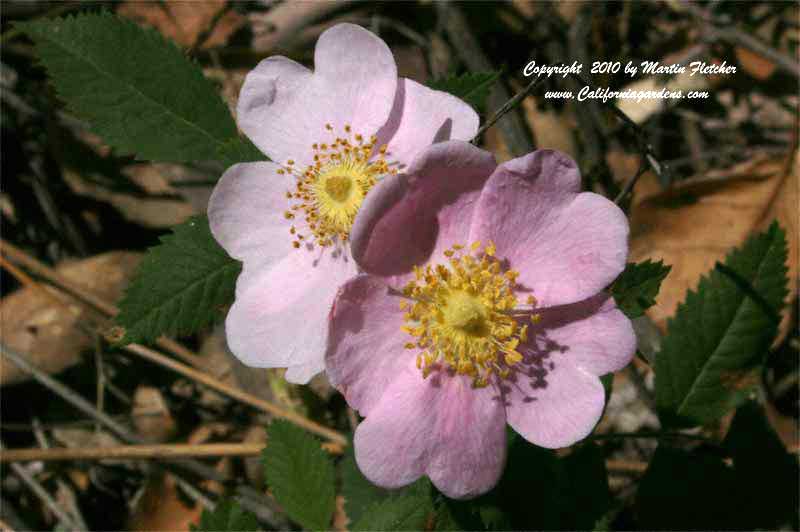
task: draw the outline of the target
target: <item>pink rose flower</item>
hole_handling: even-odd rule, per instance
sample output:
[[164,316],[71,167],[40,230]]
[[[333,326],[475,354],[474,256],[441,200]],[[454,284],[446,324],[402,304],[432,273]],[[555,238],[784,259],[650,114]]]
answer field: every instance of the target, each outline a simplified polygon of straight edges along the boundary
[[599,376],[619,370],[630,362],[636,347],[632,325],[604,290],[624,268],[627,254],[628,221],[618,207],[600,195],[580,191],[581,180],[575,161],[556,151],[540,150],[497,166],[491,154],[462,141],[450,141],[430,146],[403,174],[385,179],[371,191],[355,221],[351,243],[354,258],[365,272],[342,286],[334,304],[326,362],[329,379],[366,419],[357,428],[354,441],[357,464],[369,480],[383,487],[398,488],[426,474],[441,492],[452,498],[469,498],[490,490],[498,480],[505,464],[506,422],[531,443],[550,448],[566,447],[589,435],[602,414],[605,397]]
[[387,45],[372,33],[354,24],[340,24],[322,33],[316,45],[314,72],[285,57],[269,57],[248,74],[238,100],[237,114],[240,128],[273,162],[239,163],[226,171],[213,192],[208,211],[211,231],[229,255],[243,262],[243,271],[237,282],[236,299],[227,316],[226,329],[229,348],[246,364],[259,367],[288,367],[286,379],[303,384],[324,368],[328,315],[338,286],[358,272],[348,246],[350,227],[367,191],[384,176],[401,171],[421,149],[436,141],[451,139],[470,139],[478,129],[478,116],[468,105],[453,96],[427,88],[411,80],[397,77],[395,62]]

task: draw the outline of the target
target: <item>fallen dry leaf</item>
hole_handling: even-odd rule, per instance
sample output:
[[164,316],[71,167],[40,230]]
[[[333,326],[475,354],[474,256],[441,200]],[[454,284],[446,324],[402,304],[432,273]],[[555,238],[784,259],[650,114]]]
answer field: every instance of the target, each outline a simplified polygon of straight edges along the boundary
[[[154,27],[164,35],[172,39],[182,46],[189,47],[198,45],[202,48],[209,48],[224,45],[232,34],[245,24],[246,19],[235,11],[229,10],[223,13],[226,7],[226,0],[183,1],[172,0],[164,3],[145,2],[128,0],[117,9],[118,14],[142,24]],[[202,38],[202,42],[197,42]]]
[[93,198],[97,200],[110,203],[129,221],[153,228],[167,228],[181,223],[194,214],[194,207],[168,184],[177,175],[182,175],[186,173],[180,166],[163,163],[155,164],[136,164],[125,168],[123,172],[149,195],[137,195],[126,192],[119,192],[102,185],[96,184],[84,179],[78,173],[65,168],[64,175],[65,181],[76,194]]
[[[86,331],[76,326],[79,320],[101,320],[99,316],[74,303],[61,303],[56,291],[43,285],[37,287],[23,287],[0,300],[0,332],[3,341],[9,348],[26,356],[35,365],[48,373],[57,373],[79,362],[82,351],[92,347],[94,340]],[[129,252],[110,252],[86,259],[62,264],[56,268],[57,272],[101,298],[112,301],[118,299],[140,260],[141,254]],[[0,361],[0,385],[11,384],[27,380],[30,376],[2,357]]]
[[177,428],[176,423],[170,412],[164,397],[157,388],[149,386],[139,386],[134,393],[132,411],[133,424],[140,436],[150,443],[160,443],[168,441],[175,435]]
[[[796,279],[798,234],[797,219],[797,190],[798,168],[796,159],[789,172],[785,172],[785,160],[771,158],[740,167],[737,175],[708,174],[701,179],[690,180],[685,184],[657,194],[643,197],[637,196],[631,212],[631,225],[632,231],[630,260],[661,259],[673,269],[662,285],[656,304],[647,313],[661,330],[665,330],[667,318],[673,315],[679,302],[685,298],[687,290],[696,288],[700,276],[706,273],[734,247],[742,244],[752,233],[761,230],[776,218],[786,231],[790,249],[789,263],[792,279]],[[796,281],[792,281],[793,289],[796,290]]]
[[179,494],[175,479],[171,474],[162,474],[155,476],[149,480],[142,495],[137,501],[130,518],[127,529],[135,531],[162,531],[169,532],[190,530],[190,525],[198,524],[203,509],[200,504],[191,505],[185,502],[185,497]]
[[739,64],[743,70],[753,77],[759,80],[764,80],[770,77],[775,71],[777,67],[775,63],[761,55],[751,51],[748,49],[740,46],[735,48],[735,54]]

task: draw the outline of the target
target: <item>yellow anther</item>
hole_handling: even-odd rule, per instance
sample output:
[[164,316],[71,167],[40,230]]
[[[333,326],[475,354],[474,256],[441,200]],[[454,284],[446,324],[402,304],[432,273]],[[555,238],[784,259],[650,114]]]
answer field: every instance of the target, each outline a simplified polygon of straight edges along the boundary
[[476,241],[472,243],[470,247],[472,251],[476,251],[480,248],[482,244],[481,241]]
[[[411,310],[404,315],[404,330],[415,338],[417,347],[426,349],[421,366],[424,377],[442,365],[472,378],[474,387],[484,386],[497,376],[508,375],[508,371],[501,371],[523,360],[518,347],[527,340],[527,326],[518,324],[506,311],[517,307],[512,281],[501,270],[499,262],[493,255],[486,253],[479,259],[474,256],[457,253],[465,246],[454,245],[444,252],[446,263],[413,268],[415,279],[402,288],[403,295],[414,300]],[[469,245],[472,250],[482,249],[480,243]],[[483,251],[492,251],[493,243],[489,242]]]
[[495,255],[496,251],[496,247],[493,241],[489,241],[489,243],[485,248],[484,250],[487,256],[493,257]]
[[[293,203],[289,209],[304,217],[311,234],[308,239],[309,244],[322,247],[346,245],[352,224],[365,196],[381,177],[389,173],[387,162],[382,154],[373,154],[371,146],[355,147],[352,138],[363,142],[363,135],[353,133],[351,124],[344,124],[345,136],[335,138],[334,144],[313,142],[313,162],[304,169],[295,167],[296,161],[290,158],[284,167],[278,170],[278,174],[289,174],[297,178],[294,190],[287,192],[286,197]],[[327,131],[334,131],[333,126],[329,123],[324,125]],[[283,215],[290,220],[295,214]]]
[[537,300],[533,295],[529,295],[526,300],[527,304],[531,306],[536,306],[537,302]]
[[537,324],[541,322],[542,318],[541,314],[537,314],[539,313],[535,314],[532,314],[530,319],[533,324]]

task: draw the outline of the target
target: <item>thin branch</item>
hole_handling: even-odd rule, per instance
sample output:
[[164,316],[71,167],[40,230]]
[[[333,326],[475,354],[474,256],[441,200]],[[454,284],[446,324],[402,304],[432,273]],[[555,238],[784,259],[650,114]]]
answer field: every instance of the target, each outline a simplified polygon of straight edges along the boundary
[[541,84],[547,79],[542,77],[538,77],[530,82],[525,88],[520,91],[512,98],[507,101],[501,108],[497,110],[491,118],[486,121],[484,125],[480,128],[471,141],[474,145],[482,134],[496,123],[501,118],[519,104],[524,98],[530,94]]
[[630,439],[682,439],[706,442],[707,443],[715,443],[706,436],[688,434],[677,432],[651,431],[644,431],[642,432],[632,432],[612,433],[596,434],[588,437],[587,439],[596,441],[601,440]]
[[342,434],[289,410],[284,409],[246,392],[222,382],[207,374],[163,355],[149,348],[136,344],[130,344],[122,347],[127,351],[158,364],[241,402],[273,415],[287,420],[311,432],[324,437],[336,444],[343,446],[348,444],[347,438]]
[[621,201],[632,191],[639,178],[644,174],[647,169],[648,165],[646,164],[644,159],[642,159],[635,175],[628,179],[622,189],[614,200],[614,204],[620,205]]
[[[262,443],[244,443],[182,444],[127,445],[84,448],[48,448],[4,449],[0,450],[0,463],[39,461],[66,461],[81,460],[85,461],[106,460],[170,459],[185,458],[212,457],[223,457],[228,456],[241,457],[258,456],[263,452],[266,444]],[[325,442],[321,447],[328,452],[335,455],[341,454],[343,449],[339,446]]]
[[732,26],[719,27],[715,18],[707,11],[691,2],[683,2],[682,6],[696,19],[700,21],[704,37],[710,41],[724,41],[730,45],[741,46],[768,59],[781,69],[796,78],[800,78],[800,63],[795,59],[787,56],[769,46],[750,34]]
[[622,460],[614,459],[606,460],[606,469],[612,473],[624,473],[643,474],[647,469],[648,465],[646,462]]
[[[59,477],[56,477],[57,489],[67,494],[67,509],[77,522],[80,528],[88,530],[89,528],[77,502],[77,497],[72,487]],[[37,417],[33,417],[32,421],[34,429],[34,435],[41,449],[45,450],[50,449],[50,445],[42,429],[41,423]],[[5,451],[0,448],[0,456]]]
[[[437,12],[439,23],[443,25],[455,51],[466,66],[473,72],[490,72],[496,70],[482,49],[469,25],[465,16],[456,4],[446,1],[434,2]],[[506,145],[511,153],[516,155],[529,152],[533,147],[530,138],[530,131],[526,128],[522,116],[517,113],[511,113],[498,126]],[[490,108],[499,108],[511,97],[503,83],[496,83],[490,93],[488,101]]]
[[[643,158],[642,163],[634,176],[628,179],[621,192],[615,199],[614,203],[619,204],[630,191],[632,191],[636,183],[644,172],[644,163],[645,161],[652,171],[663,181],[663,176],[668,172],[668,168],[659,162],[654,152],[653,148],[647,140],[647,136],[643,129],[612,102],[600,102],[607,108],[615,114],[621,121],[632,129],[636,137],[638,146]],[[572,73],[569,75],[574,79],[587,86],[595,87],[580,74]]]
[[[313,433],[324,437],[341,446],[347,446],[347,438],[340,433],[291,411],[278,406],[233,386],[224,383],[214,377],[146,347],[136,344],[121,346],[126,351],[172,370],[190,379],[200,383],[224,395],[277,417],[285,419]],[[67,280],[51,269],[4,240],[0,240],[0,251],[53,283],[58,287],[81,302],[111,316],[117,313],[116,308],[82,288]],[[182,348],[190,354],[190,360],[200,360],[198,356]]]
[[12,470],[22,481],[47,507],[57,518],[60,523],[68,530],[87,530],[82,528],[60,507],[47,490],[30,474],[26,468],[19,464],[14,463],[9,465]]
[[[24,356],[9,349],[0,343],[0,353],[14,364],[32,375],[35,380],[88,416],[101,422],[105,427],[128,444],[145,444],[144,440],[139,436],[117,422],[109,416],[96,410],[91,403],[35,366]],[[241,496],[241,502],[244,507],[254,512],[263,521],[274,524],[275,516],[271,509],[275,505],[261,493],[246,485],[236,484],[235,489],[236,493]],[[173,462],[165,461],[157,463],[168,469],[182,473],[188,473],[220,483],[226,483],[228,479],[214,468],[196,461],[182,460]],[[190,484],[181,478],[176,476],[182,488],[191,496],[206,507],[214,507],[211,501]]]
[[[96,296],[89,290],[66,278],[53,269],[34,258],[4,239],[0,239],[0,251],[17,263],[22,265],[62,290],[69,295],[95,310],[109,317],[115,317],[119,312],[117,307]],[[176,342],[165,337],[157,339],[156,344],[196,367],[203,367],[204,363],[201,358]]]

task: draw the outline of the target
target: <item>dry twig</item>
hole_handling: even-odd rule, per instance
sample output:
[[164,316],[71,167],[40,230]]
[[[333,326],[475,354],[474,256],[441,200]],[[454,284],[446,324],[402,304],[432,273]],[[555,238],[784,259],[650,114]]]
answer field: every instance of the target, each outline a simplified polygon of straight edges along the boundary
[[[0,450],[0,463],[36,461],[106,460],[168,459],[187,458],[237,456],[241,457],[258,456],[265,448],[265,443],[254,443],[243,442],[239,443],[177,444],[129,445],[83,448],[48,448],[4,449]],[[343,452],[343,448],[335,444],[325,443],[321,447],[331,454],[338,455]]]
[[[121,347],[126,351],[172,370],[190,379],[200,383],[226,396],[277,417],[285,419],[313,433],[326,438],[342,446],[347,445],[347,438],[340,433],[291,411],[278,406],[240,389],[224,383],[210,375],[163,355],[156,351],[138,344],[131,344]],[[118,311],[114,306],[93,295],[87,290],[64,278],[56,272],[6,241],[0,239],[0,250],[10,258],[30,269],[81,302],[109,316],[114,316]],[[203,360],[180,345],[180,350],[188,355],[189,360],[196,361]],[[24,274],[19,280],[26,284],[36,283]],[[162,338],[158,344],[163,346],[165,342],[178,345],[170,340]],[[17,276],[19,269],[8,269],[13,274]],[[175,353],[174,347],[170,351]],[[2,264],[8,264],[5,260]],[[63,304],[59,299],[55,299]]]

